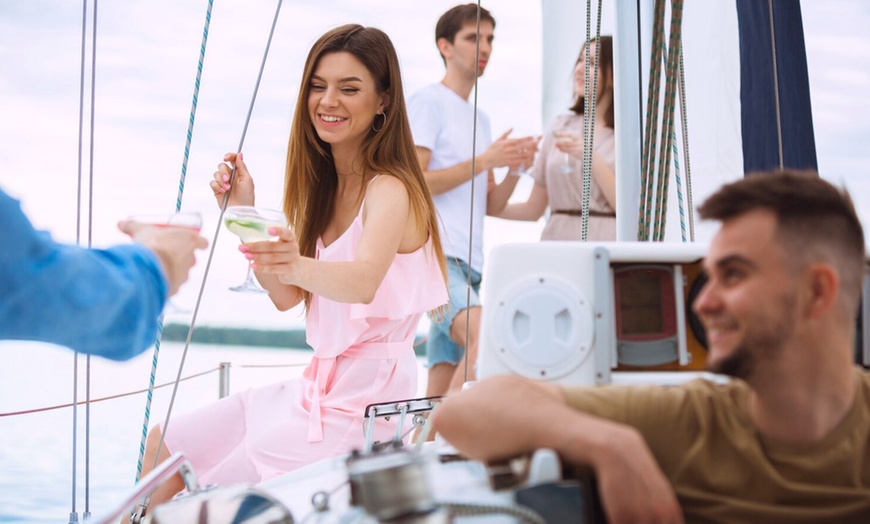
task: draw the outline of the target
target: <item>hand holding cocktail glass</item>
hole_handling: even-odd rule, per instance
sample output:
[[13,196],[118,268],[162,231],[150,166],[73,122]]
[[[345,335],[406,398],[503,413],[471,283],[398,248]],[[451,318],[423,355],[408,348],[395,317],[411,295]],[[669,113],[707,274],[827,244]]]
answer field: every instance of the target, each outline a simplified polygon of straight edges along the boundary
[[200,213],[173,213],[160,215],[134,215],[118,224],[119,229],[137,242],[152,250],[158,257],[168,283],[170,296],[175,294],[181,286],[188,278],[190,269],[195,265],[195,251],[206,248],[208,244],[207,240],[199,235],[202,221]]
[[[242,251],[246,253],[246,258],[253,260],[248,244],[258,242],[276,240],[279,228],[286,228],[287,223],[283,212],[264,208],[259,208],[252,206],[227,206],[224,215],[224,226],[239,237],[243,244]],[[229,288],[233,291],[246,292],[269,293],[261,287],[254,281],[252,264],[248,264],[247,278],[242,284]]]
[[[249,260],[253,262],[253,255],[248,244],[277,240],[278,230],[287,228],[287,221],[283,212],[254,206],[254,185],[241,154],[227,153],[218,168],[210,185],[220,208],[226,200],[227,207],[224,212],[224,226],[239,237],[243,244],[240,248]],[[246,279],[241,285],[229,288],[234,291],[269,293],[255,282],[251,265],[249,263]]]
[[509,166],[511,171],[521,176],[528,175],[531,169],[538,151],[539,143],[541,136],[530,135],[520,138],[514,139],[514,146],[517,151],[517,160]]
[[562,154],[562,162],[559,169],[564,173],[571,173],[574,169],[572,160],[572,156],[582,156],[583,147],[582,142],[582,138],[572,133],[566,132],[558,132],[554,131],[553,136],[556,143],[556,147]]

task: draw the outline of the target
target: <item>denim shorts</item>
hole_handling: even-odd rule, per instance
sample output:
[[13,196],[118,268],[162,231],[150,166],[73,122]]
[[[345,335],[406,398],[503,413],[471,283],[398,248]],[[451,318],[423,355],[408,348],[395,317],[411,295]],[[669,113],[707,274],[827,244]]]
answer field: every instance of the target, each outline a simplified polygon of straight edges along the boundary
[[[457,365],[464,353],[464,348],[452,341],[450,334],[450,329],[455,316],[469,307],[480,306],[479,291],[482,277],[480,273],[470,269],[467,263],[457,258],[448,257],[446,261],[447,267],[449,303],[443,316],[440,321],[433,318],[426,347],[429,368],[441,363],[448,363]],[[468,287],[469,271],[471,275],[471,285],[469,291]]]

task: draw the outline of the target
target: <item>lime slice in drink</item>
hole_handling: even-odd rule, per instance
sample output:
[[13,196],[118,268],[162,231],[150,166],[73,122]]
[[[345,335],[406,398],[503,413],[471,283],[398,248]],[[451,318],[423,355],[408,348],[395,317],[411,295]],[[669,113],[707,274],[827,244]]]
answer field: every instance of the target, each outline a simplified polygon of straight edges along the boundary
[[268,229],[275,224],[267,224],[256,220],[240,218],[226,218],[225,223],[226,227],[240,238],[245,243],[255,241],[268,240],[273,237],[268,233]]

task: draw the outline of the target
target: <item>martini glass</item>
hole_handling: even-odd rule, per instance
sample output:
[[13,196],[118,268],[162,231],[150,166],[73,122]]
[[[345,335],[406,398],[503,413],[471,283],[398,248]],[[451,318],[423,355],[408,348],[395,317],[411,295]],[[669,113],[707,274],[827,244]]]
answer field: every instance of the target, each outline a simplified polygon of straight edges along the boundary
[[[191,229],[200,232],[202,225],[202,215],[198,212],[177,212],[168,214],[140,214],[128,216],[128,220],[157,227],[179,227]],[[188,313],[189,309],[181,307],[170,297],[164,307],[163,315]]]
[[[287,220],[282,211],[251,206],[228,206],[224,214],[224,223],[228,230],[237,235],[243,243],[247,243],[271,240],[277,238],[268,231],[274,227],[282,228],[287,226]],[[228,288],[232,291],[243,292],[264,293],[268,294],[268,291],[259,286],[254,278],[250,263],[248,264],[246,280],[240,285]]]

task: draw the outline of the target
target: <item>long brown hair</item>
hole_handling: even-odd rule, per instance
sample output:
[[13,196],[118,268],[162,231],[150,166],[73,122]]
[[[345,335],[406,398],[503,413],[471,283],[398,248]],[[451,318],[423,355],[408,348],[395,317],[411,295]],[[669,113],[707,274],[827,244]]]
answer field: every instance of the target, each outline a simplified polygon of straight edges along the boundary
[[[446,280],[446,266],[438,229],[435,208],[418,160],[410,129],[397,54],[388,36],[381,30],[356,24],[347,24],[328,31],[314,43],[306,60],[288,144],[283,209],[298,238],[301,255],[309,257],[315,256],[317,238],[321,236],[334,212],[338,178],[330,146],[317,135],[307,108],[312,77],[321,58],[329,53],[348,52],[363,64],[374,79],[378,93],[386,95],[388,101],[384,110],[385,116],[375,118],[378,123],[383,119],[383,125],[370,130],[363,140],[359,157],[364,177],[363,186],[377,173],[395,177],[403,183],[409,195],[410,205],[422,233],[428,234],[432,241],[438,263]],[[311,293],[301,289],[306,307],[310,305]]]
[[[574,66],[580,63],[583,53],[589,46],[590,42],[595,43],[599,61],[600,75],[598,79],[599,89],[595,99],[600,100],[602,93],[609,93],[609,100],[603,114],[604,124],[611,128],[615,128],[614,113],[613,57],[612,36],[604,35],[585,43],[582,47]],[[569,109],[580,116],[585,113],[585,94],[578,92],[574,103]],[[594,72],[590,70],[590,82]]]

